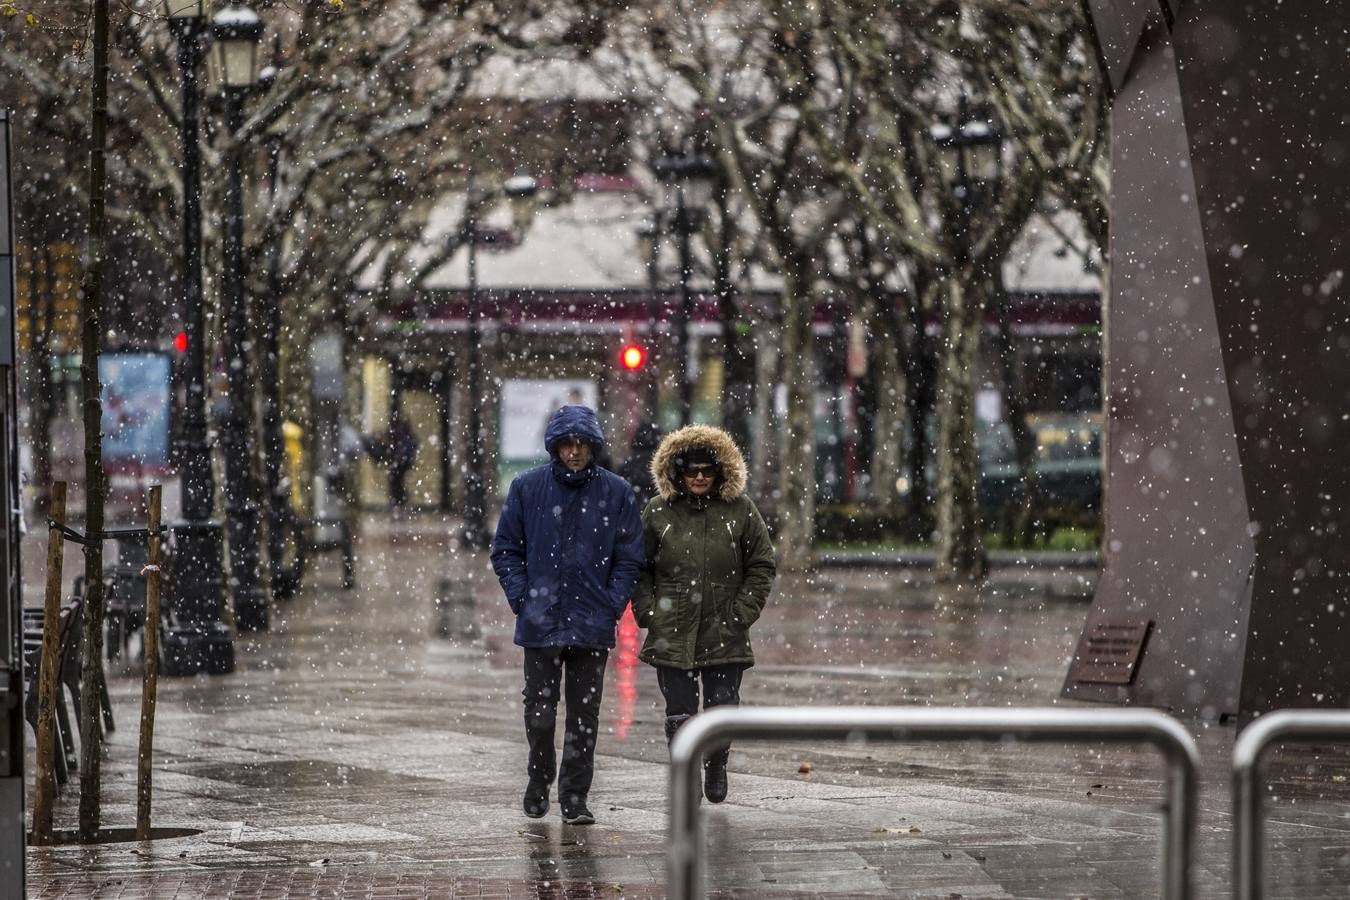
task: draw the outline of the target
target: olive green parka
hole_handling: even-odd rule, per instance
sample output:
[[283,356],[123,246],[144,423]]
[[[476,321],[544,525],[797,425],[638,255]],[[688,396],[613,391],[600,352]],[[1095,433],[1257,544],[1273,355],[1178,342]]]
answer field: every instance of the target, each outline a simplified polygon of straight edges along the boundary
[[[643,510],[646,563],[633,603],[637,623],[648,630],[640,658],[651,665],[688,669],[727,664],[754,665],[748,632],[766,604],[776,572],[774,551],[765,523],[751,500],[744,495],[748,475],[743,457],[728,434],[716,427],[696,425],[674,431],[663,440],[652,460],[651,470],[658,493]],[[712,451],[723,473],[713,490],[701,497],[686,494],[679,486],[676,458],[697,446]]]

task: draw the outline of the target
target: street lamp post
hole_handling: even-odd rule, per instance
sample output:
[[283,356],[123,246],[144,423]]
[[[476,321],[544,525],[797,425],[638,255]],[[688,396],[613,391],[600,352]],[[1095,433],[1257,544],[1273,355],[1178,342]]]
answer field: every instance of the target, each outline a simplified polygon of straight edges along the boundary
[[[978,522],[978,489],[980,482],[980,464],[973,441],[976,428],[971,380],[952,378],[937,412],[938,477],[944,499],[938,510],[938,577],[968,578],[985,568],[985,560]],[[953,125],[933,125],[929,135],[942,154],[941,162],[950,176],[956,237],[952,242],[952,277],[969,282],[958,287],[970,288],[993,277],[980,269],[985,263],[999,268],[1003,261],[976,256],[976,236],[972,233],[977,208],[988,215],[994,210],[992,187],[1000,172],[1002,139],[992,121],[972,116],[963,84]],[[960,371],[972,355],[982,326],[984,304],[970,301],[943,309],[942,342],[939,365],[949,373]],[[981,222],[982,230],[997,226],[994,222]],[[1030,460],[1019,450],[1019,460]]]
[[662,231],[662,214],[658,209],[653,211],[652,217],[639,225],[636,231],[640,253],[645,261],[649,292],[647,308],[647,332],[646,343],[651,359],[643,379],[643,400],[646,414],[655,422],[658,418],[658,373],[662,368],[662,355],[657,336],[659,312],[658,301],[660,294],[660,238]]
[[252,388],[247,364],[250,348],[244,279],[243,240],[242,165],[238,137],[243,125],[243,101],[257,83],[257,50],[264,26],[255,12],[241,4],[233,4],[219,11],[212,20],[214,62],[225,104],[226,129],[231,143],[225,171],[224,296],[227,310],[222,345],[229,381],[228,416],[222,430],[226,469],[226,507],[229,532],[230,576],[237,625],[240,630],[265,630],[268,626],[267,597],[260,584],[258,511],[254,496],[251,462]]
[[682,426],[690,424],[692,416],[692,384],[689,377],[690,326],[693,310],[693,300],[690,283],[692,274],[691,237],[700,227],[706,206],[710,199],[717,169],[713,159],[701,154],[692,153],[660,157],[653,165],[654,172],[666,188],[666,207],[671,214],[670,226],[676,236],[679,260],[681,300],[673,330],[676,343],[676,368],[680,401],[680,422]]
[[[289,597],[297,587],[298,571],[289,571],[285,565],[286,531],[290,516],[288,483],[284,475],[284,441],[281,426],[279,358],[279,339],[281,324],[281,272],[282,242],[279,235],[268,248],[266,302],[260,318],[262,327],[259,382],[262,390],[261,432],[268,502],[268,557],[271,593],[274,598]],[[283,136],[290,119],[284,114],[275,119],[267,130],[266,138],[269,203],[275,203],[279,182],[279,170]],[[273,61],[259,73],[259,86],[266,89],[275,84],[281,73],[278,48],[274,48]]]
[[[489,542],[486,525],[486,485],[481,414],[481,367],[480,363],[481,313],[477,277],[477,247],[479,239],[478,211],[482,201],[475,196],[475,179],[471,171],[466,190],[466,213],[462,241],[467,244],[468,289],[467,334],[467,392],[469,412],[468,426],[470,442],[466,472],[463,544],[467,549],[485,549]],[[522,210],[538,192],[538,181],[527,175],[519,175],[506,179],[500,191]]]
[[207,439],[204,339],[205,335],[201,264],[200,160],[198,141],[198,72],[209,0],[165,0],[163,9],[177,38],[182,92],[181,132],[184,210],[183,223],[183,270],[180,314],[186,324],[187,344],[185,358],[186,384],[181,453],[182,521],[174,523],[175,555],[170,599],[171,623],[163,642],[165,675],[186,675],[204,671],[220,675],[234,669],[234,650],[230,632],[220,620],[222,567],[221,524],[213,519],[214,491],[210,449]]
[[983,191],[998,180],[1001,163],[1003,137],[994,123],[971,115],[968,98],[963,88],[958,98],[957,114],[955,127],[939,124],[932,126],[930,132],[933,141],[944,152],[946,165],[953,174],[952,189],[957,200],[958,224],[964,235],[969,229],[975,205],[984,200]]

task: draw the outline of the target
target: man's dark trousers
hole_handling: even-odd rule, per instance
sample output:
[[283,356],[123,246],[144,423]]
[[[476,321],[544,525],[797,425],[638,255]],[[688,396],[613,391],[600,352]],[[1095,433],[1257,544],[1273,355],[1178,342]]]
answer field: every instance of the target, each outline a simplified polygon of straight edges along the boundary
[[[552,647],[548,648],[524,648],[524,711],[529,753],[528,772],[530,780],[552,783],[557,772],[559,785],[558,798],[564,808],[586,801],[593,777],[595,749],[599,726],[599,713],[608,651],[603,649]],[[565,695],[566,715],[561,772],[558,772],[554,744],[556,716],[560,685]]]

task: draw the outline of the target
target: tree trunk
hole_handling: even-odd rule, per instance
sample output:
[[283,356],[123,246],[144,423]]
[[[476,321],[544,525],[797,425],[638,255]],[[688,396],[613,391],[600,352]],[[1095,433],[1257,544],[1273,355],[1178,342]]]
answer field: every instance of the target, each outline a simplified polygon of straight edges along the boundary
[[29,369],[31,381],[29,398],[32,410],[30,437],[33,455],[34,477],[34,509],[43,510],[47,508],[52,476],[52,454],[51,427],[54,405],[51,359],[51,345],[55,315],[55,263],[50,244],[44,241],[41,245],[34,245],[30,255],[30,293],[31,351]]
[[718,226],[717,243],[714,254],[714,284],[718,302],[723,360],[722,425],[742,452],[748,451],[750,438],[749,411],[753,401],[755,368],[749,338],[749,323],[742,318],[731,273],[733,246],[736,225],[735,216],[729,206],[727,190],[721,190],[717,195]]
[[908,466],[910,481],[909,502],[910,536],[921,541],[931,540],[934,531],[933,496],[929,481],[929,466],[932,461],[932,452],[927,425],[928,416],[933,411],[937,388],[937,375],[933,349],[927,333],[927,307],[925,302],[929,289],[929,279],[916,273],[914,292],[908,305],[909,329],[909,345],[904,356],[903,369],[906,383],[905,402],[910,436]]
[[[86,491],[86,531],[91,537],[104,530],[104,479],[101,450],[101,386],[98,373],[100,341],[100,309],[105,230],[108,49],[108,0],[93,0],[93,71],[91,124],[89,233],[81,290],[83,324],[81,366],[82,410],[84,431]],[[93,538],[85,547],[85,586],[81,680],[81,765],[79,817],[79,838],[84,844],[96,840],[100,824],[100,767],[102,751],[101,704],[104,609],[101,541]]]
[[747,452],[751,475],[751,488],[760,506],[777,511],[777,500],[773,497],[778,469],[778,420],[776,406],[776,394],[779,366],[778,325],[764,321],[756,330],[752,352],[755,368],[755,405],[757,410],[750,445],[742,450]]
[[894,316],[875,309],[872,316],[871,365],[875,400],[872,425],[873,440],[870,467],[872,504],[878,511],[892,515],[898,513],[902,499],[898,483],[902,471],[906,386],[899,363],[899,335],[892,331]]
[[974,387],[983,308],[968,278],[951,276],[946,280],[938,374],[936,440],[938,488],[937,520],[938,532],[937,576],[942,582],[974,582],[984,574],[984,560],[977,494],[979,470],[974,433]]
[[790,572],[808,571],[813,565],[815,497],[815,440],[814,417],[815,367],[811,326],[814,309],[803,265],[789,263],[784,279],[781,342],[782,378],[786,388],[787,409],[782,431],[779,480],[779,506],[780,570]]
[[1035,462],[1036,439],[1028,424],[1024,384],[1016,365],[1017,352],[1011,331],[1011,319],[1008,297],[1000,274],[995,273],[993,301],[996,305],[998,330],[996,345],[1003,386],[1004,414],[1013,436],[1018,474],[1017,489],[1010,507],[1002,511],[1004,540],[1010,543],[1015,539],[1027,537],[1032,525],[1037,495],[1037,472]]

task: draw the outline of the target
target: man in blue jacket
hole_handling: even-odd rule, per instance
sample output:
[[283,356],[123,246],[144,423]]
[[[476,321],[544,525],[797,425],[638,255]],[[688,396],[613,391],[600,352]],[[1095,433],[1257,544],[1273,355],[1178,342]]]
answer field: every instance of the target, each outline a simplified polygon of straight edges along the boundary
[[[559,803],[565,824],[593,824],[594,818],[587,806],[599,720],[599,708],[608,653],[615,644],[615,627],[632,594],[645,562],[642,525],[631,485],[594,462],[605,443],[595,412],[586,406],[562,406],[547,423],[544,442],[551,462],[518,476],[510,486],[497,527],[491,554],[493,567],[516,620],[515,643],[524,648],[524,714],[529,751],[528,782],[523,801],[525,815],[538,819],[548,811],[550,784],[559,775]],[[556,769],[554,734],[560,683],[567,703],[561,772]]]

